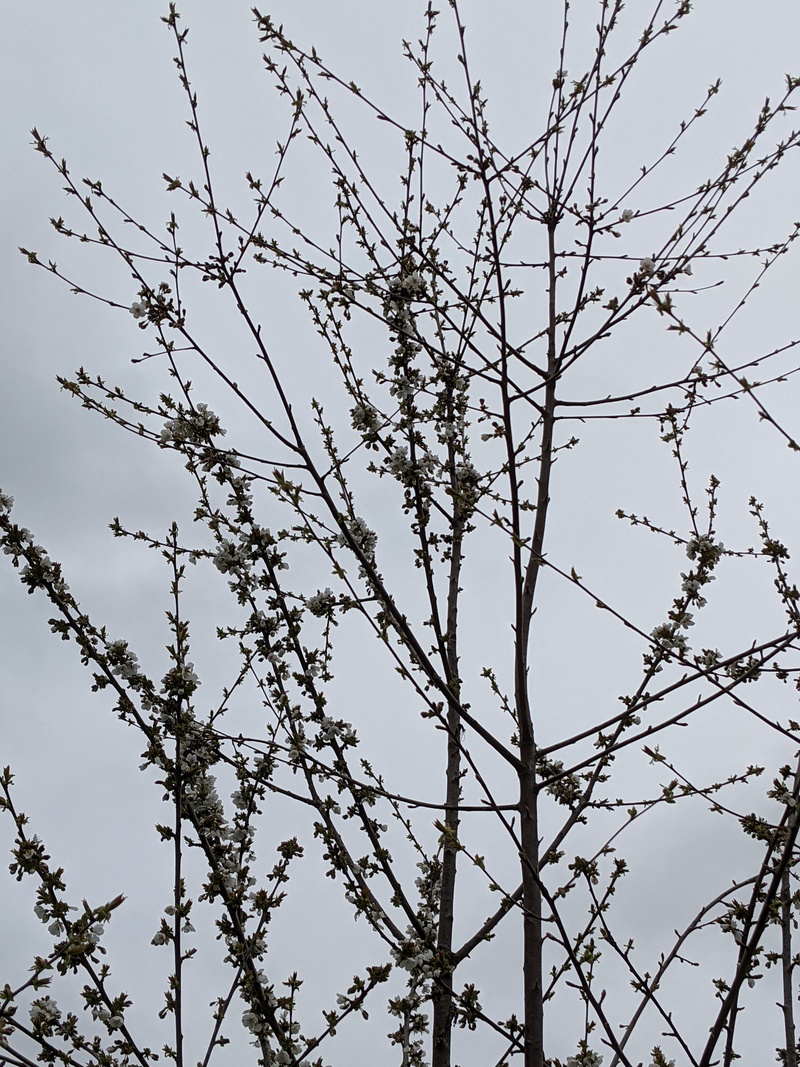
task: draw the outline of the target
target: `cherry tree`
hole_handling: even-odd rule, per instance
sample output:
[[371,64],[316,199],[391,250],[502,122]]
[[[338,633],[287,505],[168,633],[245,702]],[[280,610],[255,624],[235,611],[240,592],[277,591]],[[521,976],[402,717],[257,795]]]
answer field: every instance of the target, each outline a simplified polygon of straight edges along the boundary
[[[105,959],[104,937],[126,908],[124,895],[96,904],[69,896],[68,861],[29,824],[10,768],[1,776],[3,818],[14,826],[12,875],[25,883],[52,945],[26,975],[1,975],[0,1063],[128,1064],[245,1061],[268,1065],[358,1064],[360,1045],[406,1067],[483,1063],[570,1067],[732,1063],[742,1046],[796,1065],[796,854],[800,729],[794,712],[800,615],[788,548],[759,496],[726,498],[726,482],[703,464],[711,443],[745,432],[765,477],[799,450],[781,406],[797,367],[789,317],[756,330],[772,278],[781,278],[800,222],[739,248],[734,219],[764,210],[800,139],[790,122],[800,78],[792,76],[739,122],[739,141],[698,178],[691,164],[722,91],[716,80],[674,129],[658,126],[658,152],[631,165],[624,107],[647,89],[647,62],[678,44],[693,14],[687,0],[628,11],[616,0],[562,12],[545,93],[510,145],[494,139],[491,101],[472,62],[462,4],[421,9],[419,38],[401,45],[418,98],[415,115],[391,108],[259,10],[252,12],[275,112],[285,124],[271,174],[248,173],[239,189],[220,189],[193,82],[188,31],[172,3],[165,16],[197,156],[193,179],[165,173],[167,227],[134,218],[103,181],[77,178],[38,130],[32,142],[65,187],[73,217],[51,219],[56,232],[108,261],[108,290],[100,291],[48,257],[22,248],[29,262],[122,315],[129,343],[141,339],[139,395],[84,368],[58,381],[80,404],[133,435],[163,464],[178,458],[197,498],[192,523],[147,530],[116,517],[112,533],[154,550],[166,567],[167,671],[84,612],[61,567],[26,527],[8,492],[0,494],[0,540],[23,585],[52,604],[51,631],[75,647],[95,690],[138,739],[134,756],[167,800],[170,818],[155,828],[172,858],[162,917],[145,938],[167,958],[163,1007],[145,1030]],[[331,895],[338,909],[329,921],[353,925],[353,959],[327,961],[318,926],[284,919],[294,892]],[[648,839],[672,871],[675,914],[648,908]],[[227,619],[188,618],[187,587],[225,585],[232,600]],[[200,684],[214,670],[189,649],[210,623],[229,677],[213,694]],[[705,819],[738,844],[730,863],[688,847]],[[275,320],[294,296],[313,327],[287,343]],[[208,965],[221,980],[211,1008],[191,1001],[192,972]],[[593,528],[596,504],[615,521],[615,535]],[[285,920],[292,928],[280,951],[270,946]],[[209,323],[225,321],[225,346]]]

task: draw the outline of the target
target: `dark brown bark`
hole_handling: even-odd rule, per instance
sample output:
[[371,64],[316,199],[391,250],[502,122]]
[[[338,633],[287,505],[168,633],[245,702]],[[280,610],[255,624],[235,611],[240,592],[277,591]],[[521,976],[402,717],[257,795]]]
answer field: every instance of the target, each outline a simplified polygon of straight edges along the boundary
[[525,1067],[544,1067],[542,948],[541,892],[539,882],[539,844],[537,802],[535,786],[535,776],[532,770],[520,775],[520,827],[522,851],[521,859],[523,890],[523,981],[524,985]]
[[522,768],[519,775],[520,791],[520,812],[521,870],[523,889],[523,981],[524,985],[525,1067],[544,1067],[542,896],[540,884],[540,869],[536,773],[537,752],[529,694],[528,649],[538,575],[543,559],[545,533],[550,494],[558,369],[555,326],[556,321],[555,214],[549,225],[549,308],[548,377],[542,414],[541,452],[534,527],[523,580],[517,585],[515,697]]
[[[452,951],[458,830],[459,826],[460,772],[461,755],[459,742],[460,720],[457,704],[453,703],[448,716],[449,737],[448,742],[447,794],[445,822],[447,831],[442,863],[442,885],[437,946],[440,956],[449,963]],[[451,1060],[451,1039],[453,1023],[453,972],[448,968],[438,979],[433,999],[433,1036],[432,1067],[449,1067]]]
[[783,1008],[786,1057],[785,1061],[786,1067],[797,1067],[796,1034],[793,1003],[792,958],[792,939],[791,932],[793,920],[791,897],[791,876],[788,868],[783,872],[782,883],[781,919],[782,929]]
[[437,951],[446,968],[440,975],[433,997],[433,1034],[432,1067],[451,1067],[451,1040],[454,1017],[452,958],[455,887],[456,882],[461,790],[461,719],[459,699],[460,687],[458,671],[458,601],[461,570],[464,522],[461,513],[461,504],[456,492],[454,496],[454,535],[450,567],[447,611],[446,668],[448,683],[453,692],[448,711],[448,731],[445,822],[446,829],[442,863],[442,876]]

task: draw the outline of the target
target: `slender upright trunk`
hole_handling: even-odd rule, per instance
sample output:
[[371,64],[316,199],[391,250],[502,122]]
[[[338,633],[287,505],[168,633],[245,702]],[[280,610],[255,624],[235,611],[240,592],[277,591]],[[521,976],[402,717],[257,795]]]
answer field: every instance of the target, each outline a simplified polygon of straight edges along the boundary
[[523,746],[522,757],[526,768],[520,775],[520,834],[522,849],[521,861],[523,894],[523,967],[525,1044],[524,1067],[544,1067],[543,986],[541,894],[539,883],[539,842],[537,800],[532,758],[534,746],[532,740],[530,746]]
[[523,765],[519,775],[520,858],[523,893],[523,966],[525,1042],[524,1067],[544,1067],[542,896],[540,885],[540,844],[538,826],[538,792],[536,780],[537,751],[528,688],[528,643],[538,571],[541,565],[552,463],[553,415],[555,404],[555,381],[548,384],[542,439],[542,456],[535,528],[524,581],[519,594],[516,661],[515,698],[518,719],[520,759]]
[[538,574],[542,565],[552,472],[558,367],[556,351],[556,286],[557,282],[555,244],[556,216],[552,217],[548,229],[550,274],[549,281],[548,379],[544,392],[541,420],[541,448],[534,527],[523,580],[518,577],[516,618],[515,681],[515,703],[518,725],[520,758],[523,766],[519,776],[520,855],[523,892],[523,965],[525,1038],[524,1067],[544,1067],[543,948],[538,817],[538,792],[536,780],[537,750],[529,695],[528,652]]
[[[461,757],[459,743],[460,720],[457,703],[453,702],[449,711],[448,718],[449,737],[448,742],[447,791],[445,819],[447,830],[442,861],[442,884],[437,947],[441,956],[448,959],[452,950],[452,945],[459,814]],[[453,973],[448,969],[439,976],[433,997],[433,1036],[432,1067],[451,1067],[451,1040],[453,1021]]]
[[453,990],[453,977],[450,965],[453,937],[455,885],[456,881],[461,791],[461,739],[460,688],[458,658],[458,598],[460,587],[464,522],[461,510],[461,503],[456,492],[454,496],[453,539],[450,566],[447,610],[446,663],[447,675],[452,694],[448,709],[448,734],[445,811],[444,821],[446,828],[443,852],[437,951],[445,966],[437,981],[433,994],[433,1032],[432,1067],[451,1067],[451,1040],[454,1017]]
[[[790,865],[788,863],[782,875],[781,888],[782,966],[783,996],[783,1008],[786,1058],[784,1067],[798,1067],[797,1040],[794,1015],[792,925],[794,921],[792,898]],[[799,763],[794,775],[793,794],[797,798],[800,783],[800,765]],[[790,830],[796,830],[798,816],[796,807],[789,818]]]
[[793,919],[792,909],[790,872],[788,868],[783,872],[781,892],[782,956],[783,982],[783,1007],[786,1057],[785,1062],[786,1067],[797,1067],[796,1034],[793,1003],[792,956],[792,941],[791,930]]

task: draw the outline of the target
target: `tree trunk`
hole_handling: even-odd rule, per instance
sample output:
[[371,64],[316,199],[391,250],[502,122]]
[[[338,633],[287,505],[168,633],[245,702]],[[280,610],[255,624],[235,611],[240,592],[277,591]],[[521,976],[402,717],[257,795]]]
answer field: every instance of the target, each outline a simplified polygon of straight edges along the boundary
[[523,892],[523,976],[525,1037],[524,1067],[544,1067],[542,947],[541,893],[539,883],[539,843],[537,802],[534,773],[523,752],[526,769],[520,776],[520,829],[522,849],[521,861]]

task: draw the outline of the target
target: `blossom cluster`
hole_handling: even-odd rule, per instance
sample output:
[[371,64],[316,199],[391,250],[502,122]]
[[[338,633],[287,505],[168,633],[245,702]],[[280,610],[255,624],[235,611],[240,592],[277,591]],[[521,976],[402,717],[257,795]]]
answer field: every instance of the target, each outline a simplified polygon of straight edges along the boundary
[[418,925],[413,927],[409,925],[406,930],[406,939],[390,950],[398,967],[409,972],[413,985],[419,994],[425,994],[430,983],[440,971],[440,962],[434,947],[436,934],[436,925],[441,887],[441,863],[437,860],[422,860],[417,864],[420,874],[414,881],[420,896],[420,903],[417,910]]
[[[656,274],[657,266],[656,260],[651,256],[647,256],[640,260],[638,275],[642,278],[649,278]],[[686,263],[681,269],[674,269],[674,273],[690,276],[693,274],[691,263]],[[633,217],[631,212],[623,212],[620,222],[628,222]],[[658,276],[662,279],[666,276],[664,271],[660,271]]]
[[[62,935],[65,928],[63,923],[60,918],[54,917],[54,913],[51,907],[47,907],[38,902],[34,907],[34,912],[41,922],[49,924],[48,931],[52,936],[57,937]],[[97,936],[97,941],[99,941],[99,932]],[[75,910],[70,908],[65,910]]]
[[214,564],[221,573],[233,575],[229,585],[236,594],[243,605],[258,584],[265,588],[270,582],[269,575],[257,579],[252,570],[252,563],[259,562],[276,571],[289,569],[283,554],[277,550],[275,539],[268,528],[263,528],[255,523],[250,523],[247,530],[240,530],[237,541],[222,538],[213,559]]
[[699,594],[704,583],[715,580],[715,576],[709,574],[703,582],[693,571],[688,575],[681,571],[681,577],[683,580],[681,588],[686,597],[699,608],[705,607],[707,600]]
[[652,631],[650,636],[659,648],[667,652],[676,652],[681,655],[687,651],[688,643],[686,636],[681,632],[681,628],[693,625],[693,619],[690,613],[683,612],[679,621],[672,621],[658,625]]
[[338,721],[326,716],[321,719],[319,736],[322,741],[327,742],[334,740],[338,741],[344,745],[351,745],[356,744],[357,738],[354,730],[351,724],[343,721]]
[[[228,837],[224,809],[216,788],[216,777],[208,773],[193,775],[186,784],[185,789],[187,797],[191,803],[194,816],[207,834],[221,838]],[[233,883],[229,883],[228,888],[234,888]]]
[[433,861],[423,860],[416,864],[420,874],[415,880],[415,885],[419,893],[420,901],[417,911],[417,917],[422,928],[429,938],[433,939],[436,934],[439,900],[440,900],[442,871],[440,861],[435,859]]
[[[49,588],[58,598],[66,598],[69,593],[69,586],[63,578],[60,565],[52,560],[44,549],[34,543],[32,534],[27,528],[11,525],[3,536],[3,553],[12,557],[13,564],[18,568],[20,558],[25,557],[26,561],[20,571],[20,579],[32,591],[37,588]],[[13,497],[0,493],[0,519],[6,519],[13,504]]]
[[[693,614],[686,608],[690,604],[701,610],[707,602],[700,590],[716,578],[710,572],[724,555],[724,544],[715,541],[710,534],[692,536],[687,543],[686,556],[696,564],[688,573],[681,572],[683,598],[673,601],[673,608],[668,614],[668,621],[655,627],[650,635],[657,652],[645,655],[645,663],[653,667],[655,673],[662,669],[660,660],[665,654],[667,658],[673,653],[683,657],[689,650],[688,640],[685,631],[695,624]],[[713,667],[721,656],[716,650],[703,650],[702,656],[694,658],[699,666]]]
[[214,557],[213,561],[218,570],[223,574],[231,572],[235,574],[244,570],[247,566],[251,557],[251,553],[244,534],[240,534],[240,543],[237,544],[228,540],[222,540]]
[[390,394],[396,399],[403,411],[407,413],[414,397],[426,386],[426,379],[419,369],[413,365],[413,361],[422,348],[411,306],[414,300],[422,299],[427,291],[425,281],[417,270],[406,269],[398,276],[389,280],[387,293],[383,305],[384,317],[390,330],[390,334],[396,345],[389,362],[395,371],[389,385]]
[[[89,913],[68,927],[63,917],[67,912],[75,909],[62,903],[58,903],[54,905],[38,903],[34,907],[34,914],[44,923],[48,924],[48,931],[54,938],[67,938],[58,948],[64,959],[73,961],[79,956],[86,954],[91,955],[98,947],[104,933],[103,922],[95,918]],[[40,860],[47,860],[46,856],[40,854]]]
[[391,953],[396,962],[397,966],[411,973],[414,977],[423,981],[433,979],[438,972],[438,967],[435,952],[417,939],[414,935],[415,932],[412,927],[408,927],[406,933],[410,936],[398,946],[391,949]]
[[[371,530],[363,518],[357,516],[345,519],[345,524],[352,539],[360,549],[370,563],[374,563],[377,544],[377,534]],[[337,539],[340,544],[344,546],[348,545],[348,539],[344,534],[340,534]],[[359,569],[359,574],[362,578],[367,576],[365,569],[362,565]]]
[[360,402],[352,408],[350,413],[352,428],[366,437],[372,437],[377,431],[379,424],[379,417],[377,411],[370,403]]
[[408,447],[404,445],[396,447],[386,462],[387,469],[397,478],[402,481],[408,480],[414,473],[414,466],[409,456]]
[[124,1018],[120,1015],[116,1013],[112,1013],[109,1009],[102,1005],[95,1005],[92,1009],[92,1015],[95,1020],[101,1022],[106,1025],[109,1030],[115,1030],[121,1028],[124,1024]]
[[[656,271],[656,262],[653,257],[648,256],[643,258],[640,262],[639,267],[639,274],[645,277],[650,277],[654,275]],[[691,276],[693,273],[692,267],[690,263],[686,263],[677,273]],[[627,222],[633,214],[628,212],[623,212],[623,216],[621,220]],[[629,214],[629,218],[624,217]]]
[[158,701],[151,682],[140,668],[137,655],[130,649],[127,642],[123,640],[113,640],[107,645],[106,654],[109,667],[114,675],[124,680],[128,686],[137,692],[143,709],[149,711],[157,705]]
[[131,683],[136,687],[141,674],[137,655],[129,649],[127,641],[121,640],[116,640],[109,643],[107,650],[109,663],[114,674]]
[[194,444],[205,444],[214,436],[222,436],[226,435],[226,430],[221,427],[219,417],[204,403],[198,403],[194,409],[184,409],[180,406],[175,417],[167,421],[161,431],[161,444],[167,444],[173,442],[177,444],[186,442]]
[[328,586],[324,589],[306,599],[306,607],[313,616],[321,618],[329,617],[331,613],[336,605],[336,596]]
[[61,1013],[56,1002],[49,995],[32,1001],[29,1011],[30,1020],[34,1028],[46,1034],[51,1033],[53,1025],[61,1020]]
[[691,538],[687,544],[686,555],[690,560],[695,561],[705,569],[712,569],[719,561],[724,553],[725,545],[721,542],[715,542],[711,535],[704,534]]
[[724,669],[727,676],[736,680],[754,681],[761,675],[761,662],[757,656],[751,655],[744,659],[740,659],[727,664]]
[[129,312],[138,323],[140,329],[146,329],[149,322],[158,325],[167,321],[179,326],[183,321],[179,314],[171,294],[171,288],[166,282],[160,282],[156,290],[151,290],[144,286],[139,290],[139,299],[130,305]]
[[696,654],[694,658],[697,665],[704,668],[712,668],[718,664],[722,658],[720,651],[717,649],[703,649],[700,654]]
[[[604,1057],[585,1046],[577,1055],[568,1058],[564,1067],[600,1067]],[[675,1059],[667,1061],[660,1048],[656,1046],[653,1050],[653,1058],[648,1067],[675,1067]]]
[[187,698],[196,691],[200,683],[192,662],[179,663],[164,675],[161,692],[171,698]]
[[[35,834],[25,840],[21,840],[14,851],[15,860],[19,870],[29,874],[36,871],[40,863],[47,859],[45,855],[44,846],[39,836]],[[16,874],[16,869],[11,871]]]
[[481,496],[480,485],[480,475],[470,460],[464,460],[456,465],[455,472],[458,502],[462,513],[472,514]]
[[[252,1044],[266,1050],[266,1059],[262,1061],[270,1067],[285,1067],[290,1064],[295,1064],[299,1067],[311,1067],[308,1060],[297,1061],[297,1057],[301,1050],[300,1024],[295,1021],[281,1019],[284,1047],[276,1051],[270,1047],[268,1036],[272,1028],[260,1012],[248,1007],[242,1014],[242,1024],[255,1038]],[[273,1010],[279,1006],[271,988],[267,986],[263,971],[259,970],[257,976],[262,987],[268,1004]]]
[[408,446],[402,445],[396,447],[388,458],[385,465],[388,472],[404,485],[413,485],[418,479],[427,480],[433,476],[437,465],[435,458],[430,452],[425,451],[414,460],[410,457]]
[[582,792],[581,782],[576,774],[564,774],[564,765],[562,760],[551,760],[546,757],[541,757],[537,762],[537,772],[541,779],[553,779],[546,785],[546,791],[560,803],[571,808],[580,799]]
[[[412,271],[406,274],[390,279],[388,287],[388,292],[384,305],[384,313],[393,331],[402,339],[409,339],[415,336],[415,328],[409,305],[412,300],[423,298],[427,291],[426,283],[418,271]],[[413,349],[418,352],[422,347],[414,342]]]

